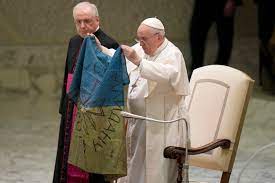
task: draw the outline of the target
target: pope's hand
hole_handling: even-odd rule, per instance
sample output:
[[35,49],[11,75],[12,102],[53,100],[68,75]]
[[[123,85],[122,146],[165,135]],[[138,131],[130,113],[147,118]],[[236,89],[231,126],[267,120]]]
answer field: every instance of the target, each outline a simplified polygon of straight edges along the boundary
[[102,47],[101,43],[96,36],[92,33],[87,33],[87,36],[91,36],[95,37],[96,42],[97,46],[101,51],[102,49],[101,45]]
[[139,66],[139,65],[141,61],[140,55],[139,57],[138,55],[134,49],[126,45],[121,45],[121,47],[125,56],[126,56],[126,58],[134,64],[138,66]]

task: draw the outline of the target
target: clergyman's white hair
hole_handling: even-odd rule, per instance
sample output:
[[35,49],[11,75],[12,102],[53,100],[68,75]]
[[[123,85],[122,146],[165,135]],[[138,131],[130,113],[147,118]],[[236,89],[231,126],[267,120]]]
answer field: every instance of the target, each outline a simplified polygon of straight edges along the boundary
[[99,16],[99,15],[96,5],[89,2],[82,2],[78,3],[78,4],[74,6],[73,11],[73,17],[75,17],[75,14],[77,10],[82,9],[88,9],[86,8],[90,9],[91,15],[94,16]]

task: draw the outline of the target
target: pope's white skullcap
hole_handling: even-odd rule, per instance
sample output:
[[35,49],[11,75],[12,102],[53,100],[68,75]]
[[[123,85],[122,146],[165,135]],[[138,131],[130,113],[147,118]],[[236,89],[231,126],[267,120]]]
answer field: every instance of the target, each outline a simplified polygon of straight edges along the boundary
[[164,26],[160,20],[155,17],[151,17],[153,18],[148,18],[142,21],[141,24],[143,24],[156,29],[164,30]]

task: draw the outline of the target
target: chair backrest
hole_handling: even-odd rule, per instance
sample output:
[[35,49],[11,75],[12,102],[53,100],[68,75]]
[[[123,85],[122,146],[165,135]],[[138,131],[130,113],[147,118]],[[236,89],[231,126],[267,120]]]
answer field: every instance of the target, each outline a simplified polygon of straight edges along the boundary
[[198,147],[206,144],[216,139],[229,139],[231,143],[230,149],[226,149],[218,148],[208,153],[198,155],[190,156],[190,165],[216,170],[220,170],[224,172],[231,172],[234,163],[243,124],[245,117],[246,111],[254,82],[249,76],[242,72],[231,67],[219,65],[210,65],[194,70],[190,81],[191,95],[186,100],[190,117],[191,147]]

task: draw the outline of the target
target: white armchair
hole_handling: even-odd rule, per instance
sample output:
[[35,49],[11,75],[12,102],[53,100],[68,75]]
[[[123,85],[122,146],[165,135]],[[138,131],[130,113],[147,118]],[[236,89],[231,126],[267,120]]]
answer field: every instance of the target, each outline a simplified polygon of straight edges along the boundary
[[[254,82],[249,76],[242,72],[231,67],[218,65],[210,65],[194,70],[190,81],[191,95],[186,99],[187,103],[190,120],[190,135],[191,146],[188,150],[189,160],[190,165],[208,169],[222,171],[220,183],[228,183],[235,159],[236,154],[248,104],[253,86]],[[181,175],[181,168],[183,163],[187,154],[185,148],[169,146],[164,149],[164,157],[172,159],[177,159],[178,164],[179,176]]]

